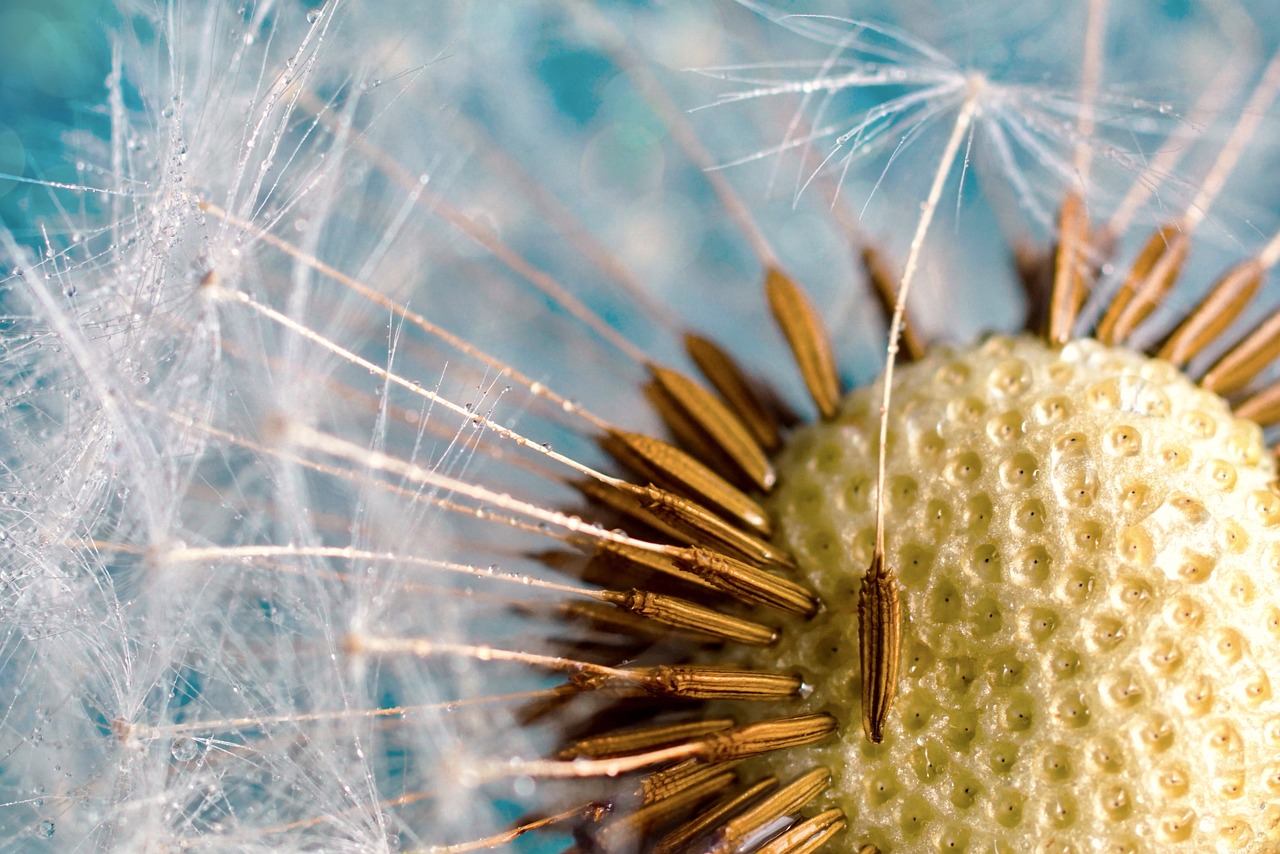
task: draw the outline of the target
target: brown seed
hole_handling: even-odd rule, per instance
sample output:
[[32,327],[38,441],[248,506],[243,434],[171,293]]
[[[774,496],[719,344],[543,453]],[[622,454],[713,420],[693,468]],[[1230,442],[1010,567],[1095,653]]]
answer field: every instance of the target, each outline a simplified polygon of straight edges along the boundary
[[1260,426],[1265,427],[1280,423],[1280,381],[1259,391],[1235,408],[1235,413],[1238,417],[1254,421]]
[[693,333],[685,333],[684,340],[686,351],[702,373],[751,432],[762,448],[770,454],[781,448],[781,435],[777,419],[756,393],[749,378],[730,355],[711,340]]
[[776,482],[776,474],[766,454],[749,430],[719,398],[692,379],[676,371],[650,363],[649,369],[656,382],[676,403],[687,417],[761,490],[768,491]]
[[[887,317],[892,317],[897,302],[898,277],[892,273],[886,261],[879,251],[870,246],[864,246],[861,252],[861,258],[875,293]],[[904,316],[903,327],[901,333],[901,343],[905,356],[912,361],[923,358],[926,348],[922,339],[909,319]]]
[[1280,355],[1280,312],[1277,312],[1256,327],[1213,365],[1201,380],[1201,385],[1206,389],[1220,395],[1227,395],[1242,389],[1259,373]]
[[1073,326],[1090,288],[1091,271],[1090,264],[1090,230],[1088,217],[1083,200],[1077,192],[1071,192],[1065,197],[1059,213],[1058,228],[1058,244],[1055,256],[1053,286],[1051,294],[1047,340],[1058,347],[1071,340]]
[[[756,850],[754,854],[810,854],[819,850],[848,823],[844,812],[839,809],[830,809],[795,825]],[[868,854],[864,848],[862,854]],[[871,854],[876,854],[873,848]]]
[[755,833],[778,819],[798,811],[821,793],[831,784],[831,773],[825,768],[815,768],[784,786],[755,805],[724,824],[713,836],[714,842],[707,850],[712,854],[726,854],[739,850],[745,841]]
[[800,288],[781,270],[771,267],[766,270],[766,291],[771,310],[790,347],[802,377],[823,419],[832,419],[837,412],[841,389],[831,341],[821,320]]
[[764,537],[772,536],[772,527],[765,511],[757,502],[689,455],[670,444],[642,434],[618,430],[610,433],[611,442],[608,448],[622,463],[643,476],[689,495],[693,499],[712,505],[744,527],[748,527]]
[[571,759],[580,757],[597,758],[621,755],[682,742],[716,732],[728,729],[734,725],[734,720],[727,718],[715,718],[648,727],[622,732],[613,732],[577,741],[561,750],[557,755],[560,759]]
[[1222,275],[1212,290],[1167,339],[1156,355],[1182,367],[1222,333],[1241,313],[1256,293],[1265,275],[1264,267],[1256,260],[1250,259],[1236,265]]
[[733,616],[672,596],[636,589],[625,592],[607,592],[608,601],[629,612],[682,631],[694,632],[749,645],[764,646],[774,643],[778,635],[777,629],[745,619]]
[[872,743],[882,742],[885,723],[896,692],[901,646],[901,618],[897,580],[892,570],[885,564],[883,554],[877,553],[862,582],[858,607],[862,691],[861,696],[864,732]]

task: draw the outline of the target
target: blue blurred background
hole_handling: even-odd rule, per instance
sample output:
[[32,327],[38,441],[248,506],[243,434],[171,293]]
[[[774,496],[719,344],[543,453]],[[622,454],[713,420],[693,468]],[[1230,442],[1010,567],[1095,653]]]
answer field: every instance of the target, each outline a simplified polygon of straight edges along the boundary
[[[0,33],[5,34],[5,50],[0,52],[0,173],[33,180],[100,185],[104,182],[81,170],[67,150],[78,132],[106,138],[109,126],[106,80],[112,66],[107,31],[114,19],[109,0],[0,0]],[[64,209],[79,210],[94,202],[92,195],[0,178],[0,224],[11,230],[27,246],[42,247],[41,222],[66,222],[56,214]]]

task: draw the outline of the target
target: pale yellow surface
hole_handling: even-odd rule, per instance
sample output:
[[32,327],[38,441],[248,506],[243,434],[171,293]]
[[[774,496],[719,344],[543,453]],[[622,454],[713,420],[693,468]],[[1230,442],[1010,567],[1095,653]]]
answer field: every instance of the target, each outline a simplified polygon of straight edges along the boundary
[[813,623],[791,627],[775,651],[778,667],[799,667],[814,687],[813,707],[833,710],[844,722],[841,742],[788,757],[791,774],[823,762],[835,772],[839,803],[851,817],[843,844],[874,842],[886,854],[945,851],[1056,852],[1280,852],[1280,496],[1269,487],[1276,473],[1257,426],[1233,418],[1223,401],[1197,388],[1169,365],[1085,340],[1053,352],[1036,340],[998,338],[966,352],[941,351],[900,371],[891,413],[887,491],[887,554],[901,581],[904,630],[901,680],[883,745],[869,745],[860,727],[856,596],[873,544],[878,386],[851,394],[836,422],[810,428],[789,444],[773,504],[786,540],[829,606]]

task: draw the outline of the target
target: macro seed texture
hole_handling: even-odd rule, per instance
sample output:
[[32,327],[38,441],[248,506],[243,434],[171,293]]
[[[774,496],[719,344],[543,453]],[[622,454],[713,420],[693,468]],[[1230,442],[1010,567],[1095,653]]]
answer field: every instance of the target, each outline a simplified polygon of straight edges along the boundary
[[873,554],[879,390],[868,386],[848,396],[835,420],[804,429],[782,454],[773,506],[783,539],[828,607],[810,623],[787,631],[776,648],[778,666],[799,668],[814,688],[814,706],[841,716],[843,738],[792,762],[827,764],[836,776],[836,801],[849,814],[849,838],[875,843],[886,854],[932,851],[1280,852],[1280,845],[1280,657],[1280,497],[1274,489],[1275,467],[1256,424],[1234,418],[1224,401],[1200,389],[1167,363],[1084,339],[1054,351],[1035,339],[997,337],[965,352],[943,349],[899,371],[891,408],[886,487],[886,554],[901,583],[903,638],[898,696],[880,745],[862,735],[856,609],[859,585]]

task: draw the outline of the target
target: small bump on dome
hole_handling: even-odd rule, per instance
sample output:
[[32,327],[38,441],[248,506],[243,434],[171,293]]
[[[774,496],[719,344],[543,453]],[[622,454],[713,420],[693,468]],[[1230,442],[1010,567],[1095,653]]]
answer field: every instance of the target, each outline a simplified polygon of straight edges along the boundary
[[1211,438],[1217,432],[1218,422],[1211,414],[1198,409],[1191,409],[1182,413],[1179,419],[1179,425],[1186,434],[1194,438],[1203,440]]
[[1087,753],[1090,764],[1096,771],[1106,774],[1117,774],[1124,770],[1126,763],[1125,753],[1118,740],[1110,736],[1103,736],[1090,746]]
[[1074,776],[1073,751],[1061,744],[1051,744],[1041,755],[1038,766],[1041,774],[1045,779],[1056,782],[1062,782],[1070,779]]
[[1085,454],[1089,447],[1088,438],[1081,432],[1069,432],[1057,438],[1053,445],[1054,451],[1060,456],[1072,456]]
[[1122,531],[1119,542],[1119,555],[1122,560],[1131,565],[1146,567],[1150,566],[1154,551],[1154,547],[1151,535],[1141,526],[1129,526]]
[[1139,390],[1137,398],[1133,406],[1134,411],[1149,417],[1167,417],[1172,410],[1172,401],[1164,391],[1154,386],[1148,386]]
[[941,579],[934,585],[929,594],[930,605],[929,612],[931,622],[948,624],[957,621],[963,614],[963,599],[961,590],[952,581],[945,579]]
[[1109,411],[1119,409],[1121,404],[1121,394],[1120,381],[1113,377],[1093,384],[1084,393],[1085,400],[1090,409],[1099,412]]
[[1201,673],[1192,680],[1188,686],[1181,691],[1181,703],[1191,717],[1202,717],[1212,711],[1213,703],[1213,682]]
[[985,493],[979,493],[970,497],[965,509],[964,528],[972,534],[987,529],[993,514],[993,507],[990,497]]
[[1184,658],[1180,647],[1174,638],[1167,636],[1159,636],[1148,643],[1145,658],[1145,662],[1149,668],[1162,676],[1167,677],[1179,668],[1183,662]]
[[1033,586],[1042,585],[1050,576],[1052,560],[1047,548],[1038,544],[1022,550],[1016,557],[1014,563],[1015,570],[1014,575],[1022,583]]
[[1056,611],[1042,607],[1032,607],[1024,610],[1022,616],[1022,628],[1037,643],[1043,643],[1049,639],[1058,628],[1060,621],[1060,617]]
[[1058,790],[1051,794],[1044,806],[1044,815],[1048,822],[1054,827],[1061,830],[1074,826],[1079,816],[1079,808],[1074,797],[1069,792]]
[[927,785],[935,783],[945,775],[948,765],[949,753],[935,741],[929,740],[914,749],[910,756],[910,762],[918,780],[922,783]]
[[1273,796],[1280,797],[1280,764],[1272,764],[1263,770],[1262,782],[1265,789],[1270,792]]
[[1280,542],[1275,542],[1267,550],[1266,554],[1267,566],[1274,573],[1280,576]]
[[1050,672],[1056,680],[1063,681],[1073,678],[1080,672],[1082,664],[1081,656],[1075,651],[1070,649],[1056,649],[1050,657],[1049,666]]
[[1280,496],[1268,490],[1259,490],[1252,493],[1249,499],[1249,510],[1257,521],[1265,527],[1274,527],[1280,524]]
[[1073,410],[1069,399],[1061,396],[1053,396],[1038,401],[1033,407],[1033,414],[1037,422],[1041,425],[1049,425],[1061,423],[1071,416]]
[[1149,753],[1161,753],[1173,746],[1176,739],[1174,728],[1168,719],[1162,715],[1157,714],[1149,716],[1139,729],[1138,734],[1139,741]]
[[988,543],[978,546],[972,553],[969,564],[970,570],[982,580],[990,582],[999,582],[1003,579],[1002,559],[1000,553],[995,545]]
[[904,546],[899,553],[899,559],[897,569],[899,580],[903,586],[911,588],[921,586],[930,575],[935,562],[936,554],[934,549],[921,543],[913,542]]
[[1137,675],[1130,671],[1122,669],[1108,676],[1105,681],[1103,692],[1104,696],[1116,707],[1133,707],[1141,704],[1145,698],[1145,693],[1142,684]]
[[1157,453],[1158,458],[1163,464],[1167,472],[1179,471],[1186,468],[1189,464],[1192,456],[1190,451],[1185,445],[1170,443],[1162,446]]
[[908,510],[914,503],[918,495],[918,484],[914,478],[907,476],[896,476],[889,482],[886,496],[890,511],[897,513],[902,513]]
[[841,470],[845,453],[843,444],[838,441],[822,442],[813,453],[812,462],[813,468],[817,471],[830,474],[838,474]]
[[929,432],[921,435],[916,442],[916,451],[920,458],[930,464],[937,460],[941,459],[946,447],[944,439],[935,432]]
[[946,660],[939,675],[939,685],[955,693],[965,693],[973,683],[977,675],[977,667],[973,658],[966,656],[960,656]]
[[1142,445],[1141,433],[1134,427],[1127,425],[1119,425],[1108,429],[1103,444],[1104,449],[1113,456],[1120,457],[1129,457],[1140,453]]
[[928,726],[937,707],[936,700],[921,691],[917,691],[907,698],[899,700],[901,706],[898,715],[904,729],[913,733],[918,732]]
[[1024,415],[1015,409],[996,416],[988,420],[986,427],[986,432],[991,441],[998,445],[1010,445],[1021,439],[1025,434]]
[[845,504],[851,512],[866,512],[870,505],[870,500],[874,487],[875,481],[870,475],[859,472],[849,477],[844,488]]
[[908,836],[916,836],[926,827],[930,824],[933,818],[933,813],[926,800],[918,795],[914,795],[905,799],[900,812],[899,825],[904,834]]
[[1180,762],[1175,762],[1164,766],[1156,773],[1155,782],[1157,787],[1167,799],[1176,799],[1186,796],[1190,787],[1190,776],[1184,764]]
[[990,335],[979,345],[978,352],[985,356],[996,358],[1002,358],[1010,356],[1013,352],[1016,341],[1008,335]]
[[1011,526],[1024,535],[1037,534],[1044,530],[1045,509],[1043,503],[1038,499],[1032,499],[1022,503],[1015,508],[1011,516]]
[[1102,615],[1093,619],[1088,628],[1088,639],[1095,650],[1103,652],[1113,649],[1120,645],[1126,638],[1125,625],[1123,620],[1111,615]]
[[991,818],[1001,825],[1007,828],[1017,827],[1022,822],[1023,802],[1023,797],[1020,792],[1010,789],[1002,789],[995,794],[990,803]]
[[1163,842],[1181,842],[1188,839],[1194,829],[1197,818],[1195,811],[1189,808],[1182,808],[1167,811],[1159,818],[1157,826],[1157,838]]
[[1166,604],[1164,610],[1166,619],[1173,627],[1183,630],[1194,629],[1202,623],[1206,612],[1201,602],[1195,598],[1187,595],[1180,595],[1169,600]]
[[1218,539],[1224,551],[1233,554],[1243,554],[1248,550],[1250,543],[1250,538],[1245,528],[1236,522],[1228,519],[1222,521]]
[[961,752],[967,752],[977,736],[979,728],[978,712],[974,711],[953,711],[948,716],[948,723],[943,738],[952,749]]
[[970,851],[970,833],[966,828],[954,826],[947,826],[939,831],[935,845],[935,850],[941,854],[953,851]]
[[1123,510],[1132,517],[1137,515],[1144,507],[1150,490],[1145,483],[1131,482],[1120,487],[1120,503]]
[[1244,742],[1237,728],[1227,721],[1219,720],[1210,726],[1206,740],[1206,746],[1216,754],[1227,756],[1233,756],[1242,753],[1244,749]]
[[1247,820],[1238,816],[1229,816],[1220,819],[1218,834],[1219,840],[1234,845],[1238,851],[1250,844],[1256,838]]
[[1095,576],[1090,570],[1082,566],[1071,566],[1063,574],[1057,588],[1058,597],[1068,604],[1081,605],[1091,597],[1095,587]]
[[1001,710],[1000,724],[1003,729],[1010,732],[1023,732],[1030,729],[1034,722],[1034,709],[1035,705],[1030,696],[1025,694],[1017,694],[1005,704]]
[[976,803],[983,790],[979,783],[969,774],[963,771],[957,771],[951,775],[952,783],[949,801],[959,809],[969,809]]
[[1188,525],[1198,525],[1206,523],[1211,517],[1203,502],[1192,496],[1182,493],[1175,493],[1166,498],[1166,505],[1176,510],[1182,521]]
[[1265,672],[1257,671],[1250,676],[1239,681],[1239,688],[1245,702],[1248,706],[1256,707],[1272,697],[1272,691],[1269,678]]
[[1009,773],[1018,762],[1018,746],[1010,741],[996,741],[987,754],[987,767],[996,773]]
[[1175,571],[1176,576],[1184,582],[1194,584],[1200,584],[1208,580],[1217,565],[1213,558],[1207,555],[1188,550],[1183,552],[1182,559]]
[[1126,575],[1120,579],[1118,584],[1113,588],[1112,598],[1116,605],[1128,612],[1133,613],[1142,611],[1152,602],[1153,592],[1150,582],[1138,575]]
[[991,658],[988,674],[990,683],[993,688],[999,689],[1015,687],[1021,684],[1025,679],[1029,669],[1027,663],[1018,657],[1016,651],[1010,648],[994,653]]
[[1076,372],[1074,366],[1064,361],[1058,360],[1050,363],[1048,367],[1048,374],[1051,381],[1057,385],[1064,386],[1070,384],[1075,377]]
[[1082,521],[1069,526],[1069,539],[1068,543],[1072,550],[1078,552],[1094,552],[1102,545],[1103,535],[1102,526],[1092,521]]
[[1132,813],[1132,803],[1127,789],[1123,785],[1115,784],[1102,787],[1097,796],[1098,806],[1109,821],[1122,821],[1128,818]]
[[1091,717],[1091,711],[1084,695],[1076,692],[1069,692],[1059,696],[1054,702],[1052,715],[1062,726],[1073,729],[1083,728],[1089,724]]
[[1038,471],[1038,463],[1034,456],[1027,453],[1019,453],[1005,460],[1001,463],[999,471],[1002,484],[1008,489],[1021,491],[1033,487],[1036,483]]
[[1229,492],[1234,488],[1237,481],[1237,473],[1235,467],[1224,460],[1217,459],[1207,462],[1206,473],[1210,482],[1218,489],[1225,492]]
[[970,425],[978,423],[984,416],[986,412],[986,405],[976,397],[964,397],[966,398],[952,400],[946,405],[947,420],[959,425]]
[[993,395],[999,397],[1016,398],[1025,393],[1032,383],[1032,377],[1031,370],[1027,363],[1019,359],[1009,359],[1002,362],[991,371],[987,379],[987,387]]
[[892,767],[883,767],[867,777],[866,788],[867,801],[874,806],[881,806],[896,798],[899,788],[896,772]]
[[1226,442],[1230,457],[1239,465],[1250,466],[1256,465],[1265,453],[1265,444],[1262,429],[1257,423],[1244,419],[1236,419],[1231,423],[1230,432]]
[[1212,638],[1212,649],[1219,662],[1226,665],[1236,664],[1247,651],[1247,642],[1240,632],[1231,628],[1217,629]]
[[938,538],[943,537],[951,531],[954,512],[950,504],[938,499],[933,499],[928,502],[924,515],[924,520],[930,532]]
[[1252,604],[1256,596],[1256,584],[1246,575],[1238,571],[1230,576],[1227,585],[1228,594],[1235,604],[1241,607],[1247,607]]
[[968,366],[961,362],[956,361],[945,364],[938,368],[934,375],[934,380],[936,384],[952,389],[962,387],[969,381],[970,373]]
[[982,462],[978,454],[969,451],[956,454],[945,467],[944,475],[952,485],[960,486],[970,484],[977,480],[982,474]]

